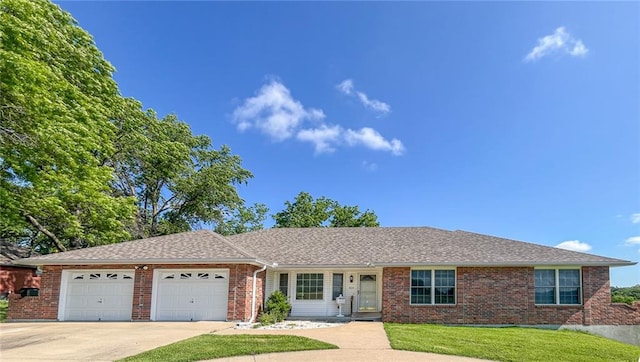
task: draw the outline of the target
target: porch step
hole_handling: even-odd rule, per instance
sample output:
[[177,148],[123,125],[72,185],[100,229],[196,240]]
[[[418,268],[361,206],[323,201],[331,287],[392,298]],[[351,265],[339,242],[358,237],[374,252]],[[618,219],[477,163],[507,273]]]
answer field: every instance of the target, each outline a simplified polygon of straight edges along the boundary
[[358,313],[353,313],[351,316],[351,321],[375,321],[377,322],[382,320],[382,316],[381,313],[373,312],[362,312]]

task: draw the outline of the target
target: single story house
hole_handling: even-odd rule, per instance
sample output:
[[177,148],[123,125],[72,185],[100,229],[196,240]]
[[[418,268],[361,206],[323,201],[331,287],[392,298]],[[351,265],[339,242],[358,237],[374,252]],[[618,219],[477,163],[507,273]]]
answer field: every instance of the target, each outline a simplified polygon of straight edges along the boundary
[[25,265],[15,264],[14,261],[22,258],[26,258],[32,255],[30,250],[18,246],[5,240],[0,240],[0,298],[7,298],[9,294],[16,293],[20,293],[23,288],[39,288],[40,278],[37,274],[37,267],[30,265]]
[[374,228],[286,228],[268,229],[225,237],[208,230],[181,233],[22,259],[20,263],[39,267],[43,271],[39,296],[28,297],[13,296],[8,311],[8,320],[124,320],[128,321],[201,320],[254,321],[268,295],[278,289],[287,295],[292,304],[291,317],[311,317],[336,316],[339,312],[336,298],[342,295],[347,299],[342,314],[375,313],[384,321],[424,323],[509,325],[640,325],[640,305],[611,304],[609,268],[637,264],[633,262],[463,231],[451,231],[425,227],[378,227]]

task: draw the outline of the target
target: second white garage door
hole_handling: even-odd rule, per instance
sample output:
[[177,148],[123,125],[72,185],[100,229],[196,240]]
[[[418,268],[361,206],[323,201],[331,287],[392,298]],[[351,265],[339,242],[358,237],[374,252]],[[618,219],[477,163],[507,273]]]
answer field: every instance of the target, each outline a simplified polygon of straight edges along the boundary
[[156,270],[154,276],[154,297],[152,309],[153,313],[152,320],[177,320],[186,321],[209,320],[226,320],[228,299],[229,274],[228,270]]

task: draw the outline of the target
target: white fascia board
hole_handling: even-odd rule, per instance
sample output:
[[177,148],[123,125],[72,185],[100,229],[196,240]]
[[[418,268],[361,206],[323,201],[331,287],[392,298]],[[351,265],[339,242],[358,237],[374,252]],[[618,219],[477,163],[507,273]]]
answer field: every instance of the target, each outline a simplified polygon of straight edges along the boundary
[[26,265],[40,266],[47,265],[110,265],[133,264],[210,264],[250,264],[258,266],[271,265],[256,259],[178,259],[132,259],[110,260],[88,259],[79,259],[69,260],[57,259],[55,260],[28,260],[20,261],[21,264]]
[[528,262],[495,263],[485,263],[479,262],[475,263],[443,262],[427,262],[423,263],[419,262],[405,263],[374,263],[375,266],[390,267],[400,267],[423,266],[445,266],[468,267],[528,267],[551,266],[605,266],[614,267],[635,265],[638,262],[623,261],[618,262],[541,262],[536,263]]

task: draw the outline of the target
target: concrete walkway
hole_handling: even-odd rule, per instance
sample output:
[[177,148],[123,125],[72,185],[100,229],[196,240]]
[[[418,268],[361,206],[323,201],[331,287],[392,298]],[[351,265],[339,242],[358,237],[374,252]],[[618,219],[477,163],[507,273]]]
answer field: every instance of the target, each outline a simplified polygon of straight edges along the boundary
[[392,350],[381,322],[351,322],[342,326],[329,328],[286,330],[266,330],[226,329],[215,332],[216,335],[242,334],[255,334],[294,335],[306,337],[337,345],[341,349],[264,354],[252,356],[244,356],[213,360],[218,361],[248,362],[253,361],[281,361],[285,362],[304,361],[411,361],[440,361],[444,362],[463,361],[481,361],[477,359],[428,353]]
[[232,328],[236,324],[224,322],[41,322],[27,322],[23,323],[0,323],[0,361],[111,361],[133,355],[194,336],[213,332],[217,330]]

